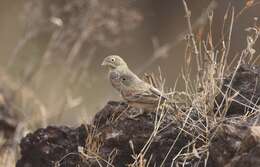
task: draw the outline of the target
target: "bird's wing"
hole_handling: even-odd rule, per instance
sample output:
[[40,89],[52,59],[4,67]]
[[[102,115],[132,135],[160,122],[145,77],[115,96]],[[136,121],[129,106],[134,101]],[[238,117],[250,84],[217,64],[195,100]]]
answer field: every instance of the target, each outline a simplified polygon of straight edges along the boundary
[[154,94],[156,95],[163,100],[167,100],[167,97],[163,95],[161,91],[160,91],[154,87],[150,87],[150,91]]
[[153,104],[159,102],[157,101],[162,101],[166,100],[166,97],[162,96],[161,92],[155,88],[151,87],[150,88],[142,90],[143,91],[136,91],[130,92],[132,93],[124,97],[129,101],[133,102],[144,103]]

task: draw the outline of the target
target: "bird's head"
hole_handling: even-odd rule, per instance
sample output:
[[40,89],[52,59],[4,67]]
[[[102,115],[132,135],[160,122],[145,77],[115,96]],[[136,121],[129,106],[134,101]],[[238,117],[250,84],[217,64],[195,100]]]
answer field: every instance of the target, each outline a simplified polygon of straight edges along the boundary
[[106,66],[110,68],[111,69],[115,69],[119,67],[127,67],[127,65],[125,61],[119,56],[115,55],[109,55],[111,56],[107,56],[103,61],[101,65],[104,66]]

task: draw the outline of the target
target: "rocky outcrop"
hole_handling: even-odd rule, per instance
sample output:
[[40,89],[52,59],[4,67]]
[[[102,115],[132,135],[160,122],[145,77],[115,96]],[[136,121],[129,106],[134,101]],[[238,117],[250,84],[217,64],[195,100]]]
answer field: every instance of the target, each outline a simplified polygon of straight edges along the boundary
[[[259,99],[260,95],[260,67],[258,66],[244,64],[240,66],[232,73],[226,78],[223,81],[223,85],[221,90],[222,92],[216,98],[216,106],[225,106],[226,101],[229,106],[226,115],[242,115],[247,113],[248,112],[254,112],[254,111],[260,103]],[[226,100],[228,96],[233,98],[228,103]],[[223,110],[218,110],[221,111]]]
[[85,147],[85,140],[87,136],[87,132],[85,127],[83,125],[76,129],[65,127],[54,127],[50,126],[44,129],[40,129],[34,132],[29,134],[21,140],[20,146],[21,148],[21,153],[22,157],[17,163],[16,167],[44,167],[63,166],[83,166],[84,164],[78,152],[78,147],[80,146]]

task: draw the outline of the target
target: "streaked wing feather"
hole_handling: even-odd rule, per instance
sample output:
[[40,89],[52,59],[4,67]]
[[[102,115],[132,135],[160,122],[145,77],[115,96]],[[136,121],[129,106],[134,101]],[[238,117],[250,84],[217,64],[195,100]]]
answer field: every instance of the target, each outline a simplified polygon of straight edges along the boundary
[[152,88],[151,86],[150,91],[156,95],[160,98],[162,98],[162,100],[167,100],[167,97],[162,94],[159,90],[153,87]]
[[142,103],[146,103],[153,104],[159,101],[160,97],[163,98],[160,100],[164,100],[167,99],[163,97],[157,89],[157,91],[153,89],[154,90],[150,89],[147,89],[149,90],[144,91],[134,94],[130,95],[132,96],[127,96],[126,98],[128,101]]

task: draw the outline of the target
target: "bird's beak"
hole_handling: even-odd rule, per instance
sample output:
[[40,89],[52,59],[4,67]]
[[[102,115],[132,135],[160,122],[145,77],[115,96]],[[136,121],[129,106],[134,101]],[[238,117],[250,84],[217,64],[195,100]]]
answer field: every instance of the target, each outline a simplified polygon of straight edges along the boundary
[[107,62],[105,61],[103,61],[101,65],[102,66],[107,66]]

